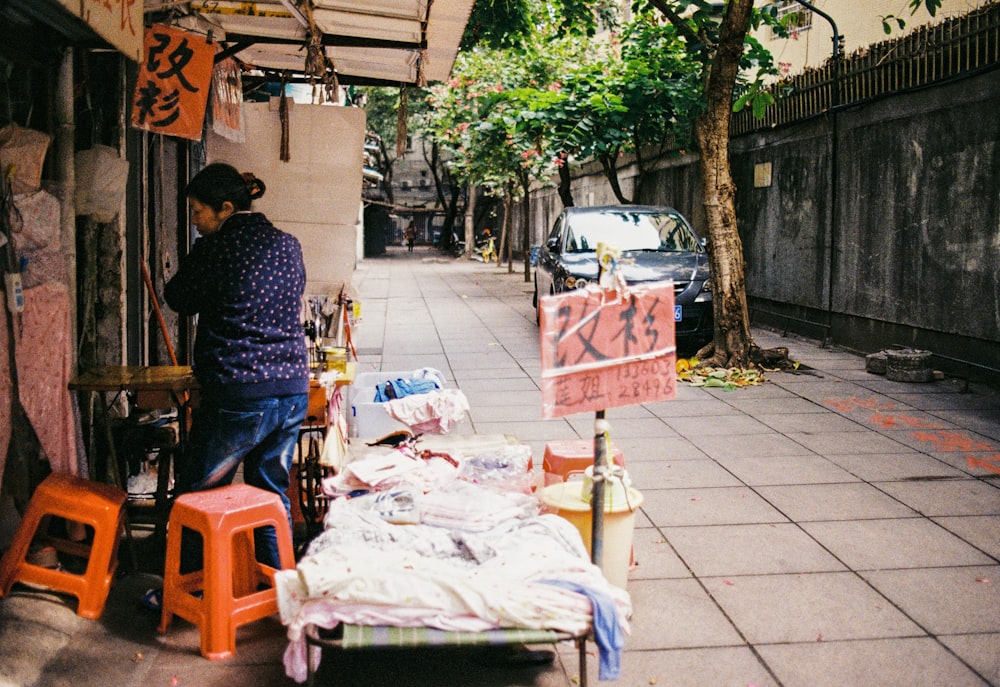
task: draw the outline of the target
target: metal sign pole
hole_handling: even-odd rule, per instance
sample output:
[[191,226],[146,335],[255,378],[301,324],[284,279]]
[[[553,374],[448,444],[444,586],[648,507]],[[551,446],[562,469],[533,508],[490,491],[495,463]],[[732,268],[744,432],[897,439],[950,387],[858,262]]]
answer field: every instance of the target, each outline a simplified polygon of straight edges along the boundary
[[592,512],[592,529],[591,546],[592,562],[603,570],[603,536],[605,492],[605,475],[608,462],[607,451],[607,423],[605,419],[605,410],[595,411],[594,460],[591,508]]

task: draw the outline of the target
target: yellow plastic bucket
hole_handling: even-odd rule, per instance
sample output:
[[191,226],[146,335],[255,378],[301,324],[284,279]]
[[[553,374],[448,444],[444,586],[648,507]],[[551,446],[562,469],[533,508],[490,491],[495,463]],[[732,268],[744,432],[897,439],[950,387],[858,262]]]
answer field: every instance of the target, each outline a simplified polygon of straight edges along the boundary
[[[621,588],[626,588],[632,549],[635,513],[644,500],[639,491],[627,485],[627,479],[611,477],[606,483],[602,546],[603,556],[600,566],[607,581]],[[572,480],[568,482],[553,484],[542,489],[540,499],[548,511],[563,517],[573,524],[580,533],[588,552],[592,554],[592,512],[589,493],[583,487],[581,480]]]

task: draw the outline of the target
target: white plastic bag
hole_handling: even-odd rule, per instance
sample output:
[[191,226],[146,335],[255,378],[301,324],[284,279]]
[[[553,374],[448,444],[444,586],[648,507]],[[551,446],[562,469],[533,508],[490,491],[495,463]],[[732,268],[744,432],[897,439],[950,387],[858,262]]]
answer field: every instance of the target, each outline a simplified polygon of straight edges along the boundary
[[90,216],[99,223],[110,223],[117,214],[123,203],[128,176],[128,161],[120,157],[115,149],[106,146],[98,145],[88,150],[77,152],[76,157],[76,189],[75,202],[77,215]]

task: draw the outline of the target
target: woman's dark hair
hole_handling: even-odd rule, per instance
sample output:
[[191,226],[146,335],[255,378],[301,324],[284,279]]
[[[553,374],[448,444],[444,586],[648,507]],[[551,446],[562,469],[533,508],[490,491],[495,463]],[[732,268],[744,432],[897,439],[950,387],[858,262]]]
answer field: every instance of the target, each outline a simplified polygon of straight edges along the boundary
[[231,202],[237,211],[245,211],[250,209],[252,200],[262,197],[266,189],[265,184],[251,173],[240,173],[233,166],[223,163],[213,163],[205,167],[192,178],[185,191],[186,196],[206,205],[218,213],[226,201]]

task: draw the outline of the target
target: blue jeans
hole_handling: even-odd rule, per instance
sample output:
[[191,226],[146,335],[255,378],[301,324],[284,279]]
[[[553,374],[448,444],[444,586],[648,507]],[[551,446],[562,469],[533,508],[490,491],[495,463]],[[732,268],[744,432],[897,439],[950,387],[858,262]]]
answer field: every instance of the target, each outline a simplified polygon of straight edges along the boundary
[[[243,468],[243,480],[246,484],[278,494],[283,501],[288,519],[289,534],[292,526],[290,501],[287,495],[290,480],[289,472],[297,442],[298,434],[307,412],[308,394],[219,403],[203,397],[201,405],[193,411],[192,424],[185,453],[176,472],[176,493],[181,494],[224,486],[232,483],[241,464]],[[274,568],[281,568],[276,533],[272,526],[255,529],[254,535],[257,560]],[[201,541],[189,531],[182,540],[182,571],[188,572],[199,567],[194,563],[201,560]]]

